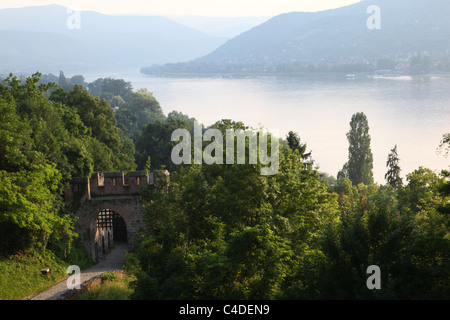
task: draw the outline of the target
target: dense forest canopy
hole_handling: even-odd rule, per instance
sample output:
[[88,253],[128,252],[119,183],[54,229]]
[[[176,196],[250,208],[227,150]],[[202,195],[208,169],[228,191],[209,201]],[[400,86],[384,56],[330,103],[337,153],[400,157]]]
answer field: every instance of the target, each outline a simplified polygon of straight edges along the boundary
[[2,254],[8,254],[32,246],[45,247],[49,239],[64,240],[69,244],[74,235],[72,220],[64,209],[61,195],[66,180],[74,176],[89,176],[95,170],[111,171],[116,170],[132,170],[136,167],[134,157],[134,144],[117,126],[117,122],[113,111],[106,100],[93,97],[83,86],[76,84],[68,92],[52,83],[39,83],[40,74],[36,73],[22,82],[12,75],[0,83],[0,140],[0,165],[2,178],[0,203],[2,236],[0,249]]
[[[280,151],[280,170],[275,176],[260,176],[257,165],[205,165],[185,166],[173,173],[168,195],[156,190],[144,196],[147,228],[137,254],[142,268],[136,283],[134,298],[139,299],[437,299],[450,298],[449,255],[449,184],[447,171],[440,175],[422,167],[406,175],[406,185],[377,185],[370,178],[367,184],[353,181],[345,176],[331,184],[304,159],[305,147],[295,133],[290,133]],[[372,265],[380,266],[382,290],[370,290],[366,287],[367,267]],[[246,125],[231,121],[219,121],[213,127],[223,129]],[[363,165],[358,176],[371,169]],[[354,172],[359,165],[353,165]]]
[[[192,131],[195,119],[176,111],[165,115],[153,94],[146,90],[133,91],[129,82],[108,78],[86,83],[81,75],[67,80],[62,72],[54,83],[37,73],[21,81],[12,74],[0,83],[0,241],[0,254],[4,256],[29,250],[68,250],[76,236],[71,213],[65,208],[62,198],[65,181],[75,176],[88,176],[95,171],[129,171],[137,169],[169,169],[171,173],[169,193],[154,188],[141,196],[145,206],[145,223],[135,255],[139,265],[133,299],[369,299],[373,298],[402,299],[450,298],[450,251],[449,214],[450,186],[448,169],[438,173],[422,167],[407,174],[404,182],[397,179],[401,161],[396,148],[387,151],[386,185],[373,183],[368,118],[362,113],[356,113],[350,121],[349,140],[349,160],[337,180],[313,167],[306,143],[297,132],[290,132],[280,145],[279,172],[272,176],[261,176],[259,164],[174,165],[169,158],[175,142],[171,141],[171,133],[180,127]],[[368,290],[366,269],[372,264],[381,268],[382,290]],[[220,130],[248,128],[243,122],[222,119],[210,127]],[[448,156],[450,135],[446,132],[439,147],[443,156]]]

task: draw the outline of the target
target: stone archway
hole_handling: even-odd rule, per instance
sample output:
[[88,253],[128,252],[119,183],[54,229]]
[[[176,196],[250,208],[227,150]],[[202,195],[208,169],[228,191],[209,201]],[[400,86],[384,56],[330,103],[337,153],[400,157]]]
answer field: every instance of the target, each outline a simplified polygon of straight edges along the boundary
[[113,237],[114,243],[127,243],[128,241],[128,230],[126,224],[124,220],[120,215],[116,213],[113,217]]
[[122,217],[119,213],[109,209],[102,209],[94,219],[92,226],[93,242],[94,252],[93,256],[94,260],[98,260],[105,256],[113,248],[116,243],[127,243],[128,239],[127,225]]
[[143,223],[142,203],[139,194],[144,190],[155,187],[160,188],[168,192],[169,174],[166,170],[153,173],[148,173],[143,171],[129,172],[125,178],[124,172],[96,172],[90,177],[73,178],[68,183],[65,192],[65,200],[71,210],[77,218],[75,225],[78,236],[93,259],[97,261],[108,252],[114,240],[114,231],[107,228],[97,228],[97,220],[99,213],[108,210],[117,213],[117,224],[121,224],[121,231],[116,233],[123,235],[116,240],[126,241],[129,249],[133,249],[133,244]]
[[78,220],[76,224],[76,230],[78,234],[94,261],[98,261],[111,250],[115,242],[119,241],[126,244],[131,249],[136,238],[143,219],[142,212],[142,206],[139,197],[116,197],[112,198],[104,197],[93,199],[84,203],[79,209],[77,213]]

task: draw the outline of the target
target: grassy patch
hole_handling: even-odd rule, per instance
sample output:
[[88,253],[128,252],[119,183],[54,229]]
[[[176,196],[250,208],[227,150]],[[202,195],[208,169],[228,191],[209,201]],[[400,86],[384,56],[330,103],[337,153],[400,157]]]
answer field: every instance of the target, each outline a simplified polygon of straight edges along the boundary
[[[65,273],[67,266],[64,262],[54,257],[51,253],[47,252],[46,254],[29,253],[25,254],[19,254],[5,258],[0,258],[0,299],[5,300],[14,300],[23,299],[28,296],[36,294],[45,290],[51,287],[65,277]],[[50,275],[46,276],[42,275],[40,270],[44,268],[50,268]]]
[[[71,251],[69,255],[63,259],[58,257],[50,251],[41,252],[33,251],[22,253],[7,257],[0,257],[0,300],[20,300],[28,297],[33,296],[50,288],[62,280],[67,276],[66,272],[69,265],[77,265],[84,269],[93,263],[80,245],[76,245]],[[49,276],[40,274],[42,268],[49,268],[50,272]]]
[[129,300],[133,290],[130,286],[130,282],[134,281],[135,277],[131,275],[128,275],[122,271],[115,271],[117,272],[106,273],[102,276],[102,280],[101,284],[89,289],[81,294],[78,298],[78,300]]

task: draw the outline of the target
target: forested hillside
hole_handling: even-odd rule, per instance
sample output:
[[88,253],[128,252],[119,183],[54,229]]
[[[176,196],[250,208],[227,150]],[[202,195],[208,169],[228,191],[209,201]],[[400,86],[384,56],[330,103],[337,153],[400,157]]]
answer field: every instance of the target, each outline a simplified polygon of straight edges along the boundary
[[0,206],[2,213],[0,217],[2,233],[0,249],[2,255],[30,248],[39,249],[54,243],[69,246],[74,236],[72,221],[68,213],[63,210],[62,195],[64,181],[74,176],[88,176],[95,170],[131,170],[135,168],[133,143],[117,127],[114,112],[106,101],[95,98],[78,84],[69,92],[50,84],[38,84],[40,75],[36,74],[21,82],[15,77],[9,77],[0,84],[0,133],[0,167],[2,176]]
[[[344,174],[334,181],[312,167],[307,159],[306,146],[295,133],[290,133],[280,151],[280,170],[274,176],[260,176],[260,165],[199,165],[185,166],[172,173],[168,194],[155,190],[142,197],[146,203],[146,229],[136,256],[141,267],[132,298],[137,299],[376,299],[450,299],[449,173],[445,171],[440,175],[422,167],[406,175],[406,181],[394,184],[397,161],[390,154],[387,158],[387,183],[383,185],[374,184],[371,175],[370,144],[365,144],[365,148],[356,147],[361,141],[349,146],[349,161],[345,166],[350,174]],[[373,264],[381,268],[381,290],[369,290],[367,284],[367,268]],[[244,123],[222,120],[211,126],[220,130],[245,128]],[[365,138],[363,132],[350,129],[349,136],[355,136],[349,142]],[[360,121],[362,114],[356,114],[352,122]],[[148,125],[144,131],[149,135],[152,125]],[[448,138],[442,146],[448,150]],[[368,180],[359,180],[366,175]]]
[[0,10],[0,38],[2,42],[0,49],[0,72],[24,72],[29,73],[38,70],[42,72],[54,72],[61,69],[71,72],[105,72],[127,70],[137,70],[143,65],[190,60],[209,53],[225,42],[226,38],[209,35],[182,25],[162,16],[144,15],[109,15],[88,11],[76,11],[57,5],[4,9]]
[[[249,74],[254,73],[323,72],[329,71],[340,72],[372,72],[378,69],[389,69],[384,65],[377,66],[377,62],[382,59],[389,59],[395,64],[392,69],[400,62],[409,63],[409,58],[420,53],[433,56],[438,64],[443,56],[448,57],[450,48],[447,40],[450,36],[450,4],[445,0],[379,0],[375,1],[364,1],[341,8],[317,12],[291,12],[274,17],[268,21],[230,40],[209,54],[187,62],[150,66],[140,69],[147,74],[194,73],[224,73],[229,72]],[[379,29],[369,29],[367,24],[374,12],[366,12],[371,5],[379,6]]]

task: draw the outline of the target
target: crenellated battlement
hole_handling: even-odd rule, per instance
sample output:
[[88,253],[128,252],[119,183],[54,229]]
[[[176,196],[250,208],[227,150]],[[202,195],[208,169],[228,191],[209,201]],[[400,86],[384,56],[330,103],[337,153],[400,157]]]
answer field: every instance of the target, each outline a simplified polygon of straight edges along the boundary
[[167,193],[171,174],[166,170],[160,170],[149,173],[145,171],[121,172],[95,172],[89,177],[76,177],[66,182],[65,199],[68,208],[77,218],[75,222],[75,228],[79,238],[83,243],[93,259],[97,261],[109,251],[115,240],[114,236],[122,233],[121,242],[125,238],[130,248],[137,238],[141,227],[144,223],[143,206],[144,202],[140,195],[143,191],[155,188]]
[[169,173],[167,170],[148,173],[145,171],[135,171],[126,173],[122,172],[95,172],[89,177],[77,177],[70,180],[65,191],[65,202],[83,202],[90,199],[105,196],[119,196],[128,195],[135,196],[139,194],[143,189],[163,184],[167,192]]

